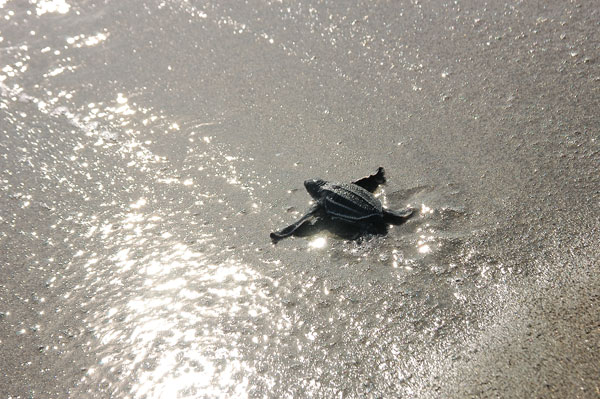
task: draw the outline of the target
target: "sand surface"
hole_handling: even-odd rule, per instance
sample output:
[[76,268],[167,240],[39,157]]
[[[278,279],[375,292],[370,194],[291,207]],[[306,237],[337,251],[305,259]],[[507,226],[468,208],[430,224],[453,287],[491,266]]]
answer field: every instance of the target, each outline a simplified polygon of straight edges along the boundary
[[[201,1],[0,1],[0,398],[394,398],[462,398],[466,397],[597,398],[600,393],[600,15],[595,1],[494,2],[460,1],[341,2]],[[384,234],[351,241],[326,230],[272,244],[268,234],[298,219],[310,203],[302,181],[312,178],[349,182],[373,172],[379,166],[386,167],[388,183],[376,194],[391,209],[418,208],[417,216]]]

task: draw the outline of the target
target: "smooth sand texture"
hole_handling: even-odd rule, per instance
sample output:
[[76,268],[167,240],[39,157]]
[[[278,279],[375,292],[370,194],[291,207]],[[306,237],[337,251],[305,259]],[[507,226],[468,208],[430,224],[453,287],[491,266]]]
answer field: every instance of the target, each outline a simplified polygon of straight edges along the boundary
[[[189,1],[102,2],[42,1],[34,3],[0,0],[0,344],[0,398],[181,398],[220,397],[413,398],[514,397],[597,398],[600,394],[600,66],[600,15],[595,1],[506,2],[287,2]],[[374,172],[378,166],[386,167],[388,182],[379,197],[387,208],[417,207],[420,214],[385,235],[349,242],[326,230],[272,244],[268,234],[294,221],[309,206],[302,182],[309,177],[348,182]]]

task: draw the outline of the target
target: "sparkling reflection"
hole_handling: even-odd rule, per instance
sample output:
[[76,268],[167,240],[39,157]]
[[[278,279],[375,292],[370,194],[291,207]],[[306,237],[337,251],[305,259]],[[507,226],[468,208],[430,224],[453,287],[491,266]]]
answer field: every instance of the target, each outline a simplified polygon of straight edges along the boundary
[[[104,390],[105,396],[145,398],[178,397],[259,397],[264,395],[333,397],[369,395],[372,381],[357,381],[356,377],[371,374],[378,387],[409,383],[423,362],[410,355],[411,346],[435,347],[438,342],[425,339],[444,330],[437,315],[444,313],[446,281],[456,281],[453,270],[433,281],[433,270],[441,244],[448,242],[448,229],[443,229],[440,203],[426,193],[408,198],[421,207],[420,215],[405,225],[392,228],[388,236],[357,242],[329,242],[325,236],[312,237],[307,249],[280,246],[276,251],[260,244],[268,216],[276,213],[270,202],[264,202],[270,188],[290,183],[281,173],[265,173],[270,166],[245,157],[247,149],[227,147],[219,140],[240,128],[219,105],[192,101],[202,115],[190,121],[178,108],[178,78],[201,75],[185,75],[182,59],[167,59],[169,75],[150,67],[148,76],[121,77],[116,73],[136,64],[150,65],[139,46],[125,52],[122,26],[107,24],[82,32],[76,23],[54,40],[42,40],[42,29],[32,41],[2,50],[9,55],[0,67],[0,109],[8,111],[7,121],[29,145],[15,148],[19,167],[34,169],[43,189],[36,192],[38,184],[6,184],[16,208],[24,212],[48,212],[53,217],[50,229],[59,233],[43,242],[49,247],[60,244],[58,273],[47,281],[47,288],[68,287],[59,297],[64,310],[80,309],[87,336],[81,341],[85,352],[99,357],[89,363],[80,387]],[[263,32],[262,24],[246,24],[245,16],[231,17],[217,8],[204,12],[184,2],[161,2],[161,7],[181,7],[198,17],[267,47],[314,64],[315,59],[280,32]],[[33,9],[47,8],[41,14],[70,12],[66,1],[36,1]],[[358,30],[361,22],[339,21],[327,28],[331,34],[346,25]],[[16,326],[11,332],[27,335],[45,325]],[[105,61],[103,74],[92,74],[91,60]],[[494,265],[480,269],[480,279],[493,279]],[[364,34],[356,34],[363,47],[374,45]],[[447,297],[459,299],[470,297],[457,290]],[[27,85],[24,73],[41,83]],[[162,103],[156,92],[171,93]],[[27,232],[28,238],[38,238],[38,231]],[[397,198],[388,207],[405,203]],[[14,179],[9,169],[2,178]],[[323,14],[323,21],[339,18]],[[119,66],[119,56],[128,64]],[[10,215],[1,222],[12,223]]]
[[310,244],[308,244],[310,248],[320,249],[325,247],[327,243],[327,241],[325,237],[318,237],[308,243]]
[[[72,108],[77,91],[62,90],[32,95],[15,82],[18,75],[27,72],[27,64],[21,61],[2,66],[0,75],[1,107],[11,107],[19,101],[32,106],[17,116],[25,120],[33,117],[49,123],[52,140],[28,136],[35,144],[19,149],[23,164],[40,172],[45,186],[59,185],[78,206],[70,208],[70,203],[50,203],[42,208],[60,215],[52,227],[66,234],[63,244],[72,253],[65,269],[81,271],[85,276],[60,297],[65,305],[85,309],[84,323],[90,334],[86,351],[99,356],[99,362],[86,370],[81,386],[103,386],[116,396],[142,398],[157,397],[244,397],[248,395],[248,384],[257,371],[248,360],[248,348],[267,345],[268,337],[244,333],[272,323],[275,331],[289,328],[289,324],[270,317],[274,307],[264,285],[270,281],[223,247],[203,208],[211,207],[213,215],[230,215],[241,208],[238,204],[232,205],[204,184],[211,179],[213,188],[225,186],[253,212],[259,207],[248,178],[237,169],[244,158],[223,152],[214,139],[202,131],[220,123],[207,121],[188,123],[170,121],[159,112],[136,104],[131,93],[123,91],[104,98],[90,98],[78,108]],[[185,175],[172,173],[165,165],[167,160],[149,148],[154,141],[147,130],[199,138],[189,150],[190,164],[199,165]],[[48,195],[8,187],[21,209],[35,208]],[[78,34],[66,39],[66,45],[74,47],[91,46],[107,39],[108,33],[93,35]],[[45,79],[60,79],[73,66],[55,64],[44,73]],[[50,289],[63,280],[52,277],[47,284]],[[44,47],[40,53],[52,56],[54,49]],[[22,335],[30,333],[27,327],[12,331]],[[60,12],[60,3],[56,6],[45,12]],[[193,226],[188,233],[180,225]]]
[[77,35],[72,37],[68,37],[66,40],[68,44],[76,48],[80,48],[84,46],[94,46],[104,41],[108,38],[109,35],[107,31],[87,36],[83,34]]
[[[103,280],[108,282],[97,294],[102,298],[109,294],[113,297],[104,311],[99,305],[87,321],[100,339],[99,353],[104,353],[101,364],[104,370],[119,369],[128,375],[137,375],[131,390],[135,397],[176,397],[221,396],[224,392],[235,397],[247,396],[248,377],[254,373],[252,367],[245,362],[238,347],[241,338],[238,333],[231,334],[225,327],[269,314],[266,297],[256,283],[259,275],[242,262],[234,259],[213,263],[211,252],[199,251],[177,239],[171,231],[160,232],[157,226],[165,220],[159,215],[140,213],[147,201],[141,198],[130,205],[134,212],[124,214],[120,220],[92,226],[93,235],[112,244],[108,247],[115,255],[104,259],[87,255],[88,285]],[[205,234],[195,245],[208,245],[215,239],[211,234]],[[89,373],[84,379],[93,379],[97,373]],[[107,228],[110,224],[123,227],[115,229]]]
[[36,12],[38,16],[48,13],[57,13],[64,14],[68,13],[70,9],[70,5],[64,0],[30,0],[30,2],[36,5]]
[[425,244],[424,244],[420,246],[419,247],[419,252],[423,254],[428,253],[432,250],[431,249],[429,245]]

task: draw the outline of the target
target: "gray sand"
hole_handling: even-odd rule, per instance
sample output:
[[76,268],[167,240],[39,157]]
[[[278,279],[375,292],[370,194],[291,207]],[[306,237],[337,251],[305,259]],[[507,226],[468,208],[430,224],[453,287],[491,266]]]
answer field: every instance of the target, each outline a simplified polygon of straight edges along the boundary
[[[594,398],[600,396],[600,13],[594,1],[502,2],[284,2],[192,1],[98,2],[0,1],[0,398],[198,398],[202,397],[431,398],[495,397]],[[388,208],[418,207],[420,214],[386,234],[350,242],[326,230],[272,244],[268,234],[296,220],[310,202],[301,182],[309,177],[348,182],[373,172],[379,166],[386,167],[388,180],[379,197]]]

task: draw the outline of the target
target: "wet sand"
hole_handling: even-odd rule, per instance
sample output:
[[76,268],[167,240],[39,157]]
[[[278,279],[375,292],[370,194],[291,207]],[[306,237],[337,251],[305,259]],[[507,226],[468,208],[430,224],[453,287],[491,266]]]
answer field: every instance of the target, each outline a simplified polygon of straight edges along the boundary
[[[168,2],[74,4],[67,2],[0,2],[0,372],[0,397],[64,398],[263,397],[452,397],[553,397],[594,398],[600,396],[600,173],[600,85],[598,12],[593,1],[495,4],[402,2],[386,3]],[[272,244],[268,234],[296,220],[310,204],[302,182],[310,177],[349,182],[373,172],[379,166],[386,167],[388,183],[377,194],[387,208],[417,207],[420,214],[383,236],[367,236],[352,242],[325,230]]]

